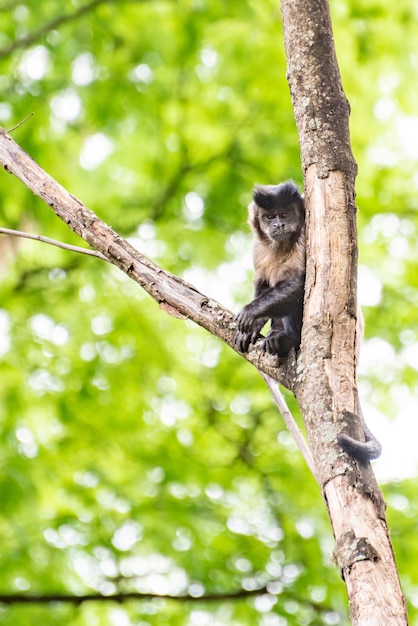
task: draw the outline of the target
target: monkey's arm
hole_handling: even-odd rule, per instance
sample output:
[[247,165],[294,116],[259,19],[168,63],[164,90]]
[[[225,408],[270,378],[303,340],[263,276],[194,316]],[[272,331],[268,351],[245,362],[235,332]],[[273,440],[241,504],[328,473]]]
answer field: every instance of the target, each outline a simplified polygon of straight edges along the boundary
[[[241,352],[247,352],[250,344],[254,344],[258,338],[262,329],[267,322],[269,317],[255,319],[250,331],[246,332],[238,330],[235,337],[235,341],[238,348]],[[258,298],[268,290],[270,289],[267,283],[263,281],[256,281],[255,284],[254,295],[254,299]]]
[[262,319],[288,316],[294,314],[295,310],[303,304],[304,290],[304,278],[303,274],[298,274],[290,280],[286,280],[280,281],[276,286],[267,289],[260,295],[242,309],[237,318],[238,330],[242,333],[251,334],[257,320]]

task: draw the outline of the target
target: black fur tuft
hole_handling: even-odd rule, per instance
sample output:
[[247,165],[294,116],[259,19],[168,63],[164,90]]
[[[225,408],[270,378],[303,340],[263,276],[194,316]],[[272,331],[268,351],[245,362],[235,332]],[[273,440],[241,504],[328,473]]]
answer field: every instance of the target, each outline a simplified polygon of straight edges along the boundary
[[288,206],[295,202],[302,205],[300,192],[294,181],[285,181],[287,182],[277,185],[256,185],[254,189],[253,196],[254,202],[261,208],[267,211],[271,211]]

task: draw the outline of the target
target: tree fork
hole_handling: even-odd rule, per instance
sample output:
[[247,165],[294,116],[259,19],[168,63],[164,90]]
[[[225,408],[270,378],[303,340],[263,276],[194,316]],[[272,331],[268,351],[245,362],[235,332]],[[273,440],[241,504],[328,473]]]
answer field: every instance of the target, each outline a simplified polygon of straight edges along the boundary
[[[385,518],[385,505],[370,465],[362,465],[341,451],[336,438],[343,428],[346,412],[358,414],[358,401],[355,352],[357,271],[357,239],[354,186],[357,168],[351,149],[349,130],[349,105],[343,90],[335,51],[328,0],[281,0],[289,84],[299,137],[305,184],[305,198],[307,210],[307,267],[303,334],[296,375],[292,387],[303,414],[311,449],[336,540],[335,556],[347,587],[352,625],[399,626],[407,624],[406,610]],[[358,423],[349,426],[361,437],[361,427]]]

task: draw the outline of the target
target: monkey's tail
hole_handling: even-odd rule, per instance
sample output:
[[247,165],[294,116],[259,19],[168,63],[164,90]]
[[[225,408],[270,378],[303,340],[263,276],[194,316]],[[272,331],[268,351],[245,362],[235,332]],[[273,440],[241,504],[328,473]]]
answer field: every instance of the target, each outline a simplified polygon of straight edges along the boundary
[[346,453],[363,463],[369,462],[370,460],[377,459],[381,454],[382,450],[382,446],[367,426],[361,409],[359,406],[359,414],[365,437],[364,443],[344,434],[340,434],[337,439],[339,444]]

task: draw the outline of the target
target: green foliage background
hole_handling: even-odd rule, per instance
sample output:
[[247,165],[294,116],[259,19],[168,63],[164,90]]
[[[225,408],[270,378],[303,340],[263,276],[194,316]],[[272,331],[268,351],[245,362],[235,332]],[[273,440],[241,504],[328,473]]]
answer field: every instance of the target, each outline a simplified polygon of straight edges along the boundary
[[[153,599],[117,604],[111,601],[72,605],[0,605],[0,624],[177,626],[348,624],[345,591],[332,561],[333,539],[319,492],[282,423],[260,378],[245,361],[200,329],[164,314],[137,286],[107,264],[33,242],[1,238],[0,379],[0,593],[116,593],[123,590],[199,597],[269,586],[270,595],[231,600],[193,602]],[[292,178],[301,183],[298,143],[287,84],[279,3],[267,0],[96,1],[84,12],[78,0],[9,2],[0,6],[0,123],[8,129],[32,111],[36,114],[12,135],[39,164],[107,222],[165,268],[194,282],[200,289],[237,311],[251,294],[250,239],[244,222],[252,185]],[[417,6],[406,0],[386,6],[374,0],[336,0],[331,2],[337,50],[346,92],[352,107],[351,129],[354,152],[359,164],[358,193],[361,264],[382,293],[365,308],[368,352],[391,357],[363,370],[362,383],[369,402],[389,417],[411,401],[417,389],[417,304],[418,299],[416,89],[418,79]],[[385,484],[389,522],[412,624],[418,624],[417,478]],[[75,236],[19,182],[5,173],[0,177],[0,226],[25,229],[79,245]]]

